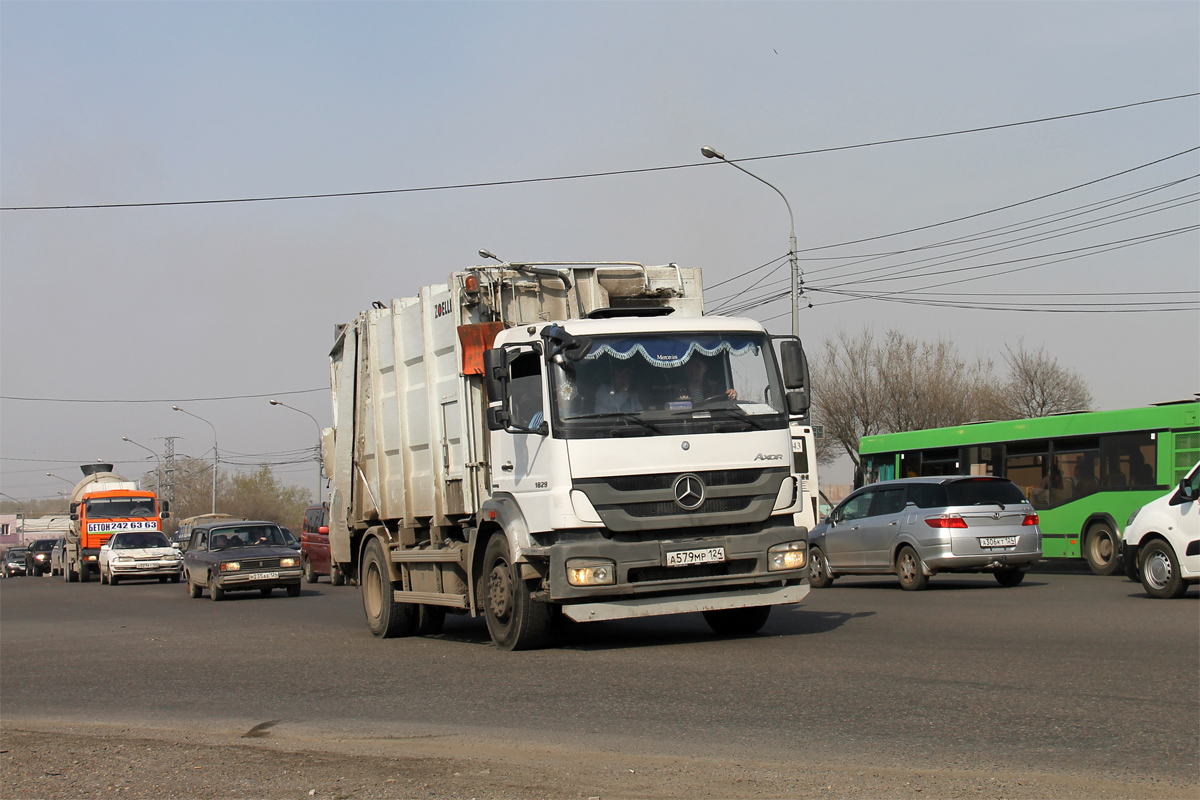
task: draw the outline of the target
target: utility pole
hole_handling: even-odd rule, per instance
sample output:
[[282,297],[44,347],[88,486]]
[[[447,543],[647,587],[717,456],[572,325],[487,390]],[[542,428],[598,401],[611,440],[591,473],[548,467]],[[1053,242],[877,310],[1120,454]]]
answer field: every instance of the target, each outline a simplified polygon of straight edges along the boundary
[[174,485],[174,475],[175,439],[180,438],[176,436],[161,437],[165,442],[164,465],[165,498],[173,505],[175,500]]

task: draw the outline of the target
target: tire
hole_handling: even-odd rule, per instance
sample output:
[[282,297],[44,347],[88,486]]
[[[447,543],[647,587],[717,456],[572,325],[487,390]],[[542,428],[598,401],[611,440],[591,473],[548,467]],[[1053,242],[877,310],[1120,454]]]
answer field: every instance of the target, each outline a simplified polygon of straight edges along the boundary
[[99,581],[101,585],[106,585],[108,582],[108,578],[104,572],[103,568],[100,568],[99,573]]
[[161,583],[166,583],[168,576],[163,575],[158,577],[158,582]]
[[341,586],[345,584],[345,576],[338,564],[331,560],[330,565],[330,575],[329,573],[330,583],[333,586]]
[[1169,544],[1156,538],[1141,548],[1140,569],[1140,580],[1146,592],[1153,597],[1163,599],[1173,599],[1183,596],[1187,590],[1187,584],[1183,579],[1176,554]]
[[91,576],[91,571],[89,567],[86,563],[82,563],[79,565],[78,576],[78,581],[81,583],[85,583],[90,582]]
[[222,601],[225,596],[225,590],[219,586],[215,575],[210,575],[208,587],[211,599],[214,601]]
[[200,599],[203,594],[203,587],[192,583],[189,575],[186,580],[189,597],[193,599]]
[[301,586],[298,582],[294,584],[290,584],[286,586],[286,592],[288,597],[292,598],[299,597],[301,593]]
[[170,577],[170,582],[177,585],[180,581],[180,574],[176,573]]
[[118,576],[114,575],[110,572],[108,581],[110,586],[115,586],[119,584],[120,580]]
[[270,597],[272,593],[273,587],[263,587],[259,589],[261,597]]
[[755,634],[765,625],[772,610],[771,606],[753,607],[713,610],[703,612],[704,619],[715,633],[726,636],[741,636]]
[[1127,579],[1136,583],[1140,581],[1139,558],[1139,548],[1133,547],[1126,547],[1121,560],[1124,573]]
[[319,582],[319,577],[313,568],[310,560],[306,556],[303,560],[303,572],[306,583],[315,584]]
[[1004,568],[1002,569],[996,569],[993,574],[997,582],[1003,587],[1014,587],[1020,584],[1023,580],[1026,572],[1018,568]]
[[64,564],[63,569],[64,580],[68,583],[75,583],[78,579],[78,574],[70,569],[70,564]]
[[364,551],[361,592],[367,624],[374,636],[381,638],[391,638],[412,635],[416,622],[416,607],[410,604],[396,602],[393,595],[394,587],[389,575],[383,547],[378,538],[372,538]]
[[827,588],[833,584],[834,579],[829,572],[827,559],[820,547],[814,547],[809,549],[809,585],[813,588]]
[[1097,575],[1106,576],[1114,574],[1120,569],[1119,548],[1119,538],[1111,527],[1106,524],[1095,524],[1087,530],[1083,549],[1085,558],[1092,571]]
[[920,557],[912,546],[904,546],[899,552],[896,562],[896,572],[903,590],[910,591],[918,591],[926,589],[928,584],[928,578],[924,573],[924,568]]
[[551,605],[533,599],[525,581],[520,579],[517,569],[510,561],[507,537],[498,533],[490,539],[485,550],[482,575],[483,601],[486,621],[493,643],[500,649],[506,651],[534,649],[543,645],[548,638],[551,618]]
[[435,635],[441,632],[445,621],[445,609],[437,606],[419,605],[417,613],[416,635]]

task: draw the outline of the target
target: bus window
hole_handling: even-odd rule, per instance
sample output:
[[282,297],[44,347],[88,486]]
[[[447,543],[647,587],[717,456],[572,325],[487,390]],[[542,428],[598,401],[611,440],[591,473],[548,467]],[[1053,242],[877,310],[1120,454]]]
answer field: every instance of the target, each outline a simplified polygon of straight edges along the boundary
[[1002,447],[998,445],[985,445],[965,448],[966,474],[974,476],[1002,476]]
[[863,473],[865,477],[864,482],[868,484],[886,480],[896,479],[896,454],[876,454],[863,456]]
[[1051,507],[1065,502],[1092,494],[1099,490],[1099,446],[1098,439],[1054,440],[1052,470],[1062,476],[1062,485],[1060,489],[1051,488]]
[[960,460],[957,448],[945,448],[943,449],[923,451],[920,455],[919,476],[927,476],[960,475]]
[[1157,459],[1155,434],[1147,432],[1116,434],[1100,437],[1100,482],[1106,488],[1136,487],[1140,489],[1156,487],[1159,483],[1155,475],[1155,466]]
[[1045,509],[1050,507],[1050,492],[1052,484],[1057,483],[1060,490],[1062,485],[1061,473],[1053,477],[1048,474],[1047,466],[1049,460],[1047,454],[1035,453],[1028,454],[1014,453],[1015,448],[1010,447],[1005,465],[1006,477],[1018,486],[1036,509]]

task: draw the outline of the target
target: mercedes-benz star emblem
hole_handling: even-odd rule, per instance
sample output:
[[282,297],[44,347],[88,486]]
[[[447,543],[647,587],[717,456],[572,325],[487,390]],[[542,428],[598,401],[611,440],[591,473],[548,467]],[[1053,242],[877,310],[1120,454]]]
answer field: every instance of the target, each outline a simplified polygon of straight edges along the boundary
[[702,480],[695,474],[685,474],[678,477],[673,484],[673,492],[676,504],[686,511],[693,511],[697,509],[705,502],[705,486]]

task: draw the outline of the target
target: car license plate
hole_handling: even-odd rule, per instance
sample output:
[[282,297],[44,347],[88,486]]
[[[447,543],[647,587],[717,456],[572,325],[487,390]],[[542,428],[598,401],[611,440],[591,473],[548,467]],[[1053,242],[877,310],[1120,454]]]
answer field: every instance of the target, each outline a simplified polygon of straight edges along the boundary
[[152,569],[157,567],[158,564],[148,563],[137,564],[137,568],[142,569]]
[[247,579],[254,580],[258,580],[279,579],[279,572],[262,572],[249,575]]
[[723,547],[714,547],[702,549],[669,552],[666,554],[667,560],[667,566],[684,566],[698,564],[719,563],[725,561],[725,552]]
[[1017,535],[1007,537],[985,537],[979,539],[980,548],[988,548],[1009,547],[1016,546],[1018,539]]

